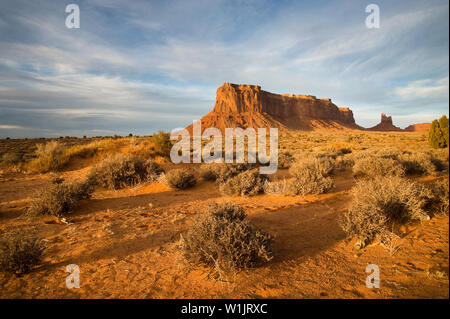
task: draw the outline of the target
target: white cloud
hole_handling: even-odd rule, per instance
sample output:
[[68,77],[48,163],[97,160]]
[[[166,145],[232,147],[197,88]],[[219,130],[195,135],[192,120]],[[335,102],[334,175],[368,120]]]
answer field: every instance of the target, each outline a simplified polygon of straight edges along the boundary
[[449,77],[446,77],[438,80],[431,79],[427,79],[414,81],[410,83],[406,86],[401,87],[397,87],[393,89],[393,93],[405,99],[422,98],[431,98],[442,97],[448,99],[449,93]]

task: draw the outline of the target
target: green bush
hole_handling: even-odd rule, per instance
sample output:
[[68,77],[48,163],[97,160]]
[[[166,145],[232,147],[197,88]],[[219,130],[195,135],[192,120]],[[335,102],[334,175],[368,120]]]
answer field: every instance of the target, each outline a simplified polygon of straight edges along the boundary
[[152,135],[150,139],[151,142],[154,143],[155,151],[158,155],[163,156],[169,156],[172,145],[170,138],[170,134],[159,131],[159,132]]
[[444,115],[438,120],[434,120],[431,125],[428,135],[428,140],[430,145],[434,148],[444,148],[449,146],[449,119]]

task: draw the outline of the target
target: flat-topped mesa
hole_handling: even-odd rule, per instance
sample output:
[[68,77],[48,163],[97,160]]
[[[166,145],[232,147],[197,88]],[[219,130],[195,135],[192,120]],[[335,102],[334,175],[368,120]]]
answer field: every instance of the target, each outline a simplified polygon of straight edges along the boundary
[[318,99],[314,96],[310,95],[284,94],[275,94],[261,90],[261,86],[240,84],[225,83],[217,89],[217,96],[213,112],[225,114],[229,115],[239,113],[265,113],[277,119],[282,123],[288,121],[292,127],[296,119],[300,121],[309,120],[323,120],[336,121],[346,125],[354,126],[355,122],[352,111],[348,108],[339,108],[328,98],[322,99]]

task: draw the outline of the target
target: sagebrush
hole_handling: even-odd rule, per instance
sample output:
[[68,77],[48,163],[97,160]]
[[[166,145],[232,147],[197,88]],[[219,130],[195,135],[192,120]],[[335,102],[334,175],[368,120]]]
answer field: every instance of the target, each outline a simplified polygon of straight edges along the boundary
[[181,239],[181,247],[185,258],[189,261],[196,264],[203,264],[211,267],[219,274],[234,272],[238,270],[257,266],[272,259],[272,250],[273,236],[260,230],[256,229],[246,220],[246,216],[244,210],[238,205],[234,203],[227,203],[219,204],[210,202],[205,212],[198,218]]
[[430,219],[425,209],[433,195],[424,187],[401,177],[391,176],[387,177],[379,177],[368,180],[362,180],[357,183],[352,190],[352,201],[349,210],[343,214],[339,221],[340,226],[349,237],[358,239],[366,243],[372,242],[377,236],[396,231],[397,226],[413,221],[418,221]]
[[150,159],[146,161],[139,157],[128,154],[116,154],[105,159],[98,165],[92,169],[89,175],[89,180],[94,184],[102,186],[109,189],[118,189],[135,185],[142,182],[150,181],[154,181],[164,172],[158,164]]
[[182,190],[193,186],[196,184],[196,179],[194,175],[188,171],[183,169],[175,169],[168,171],[165,175],[163,179],[163,183],[172,188],[178,189]]
[[80,200],[89,199],[93,191],[92,185],[88,182],[84,181],[77,181],[69,183],[57,183],[46,189],[41,193],[37,200],[34,201],[28,211],[31,215],[50,215],[59,217],[69,213],[74,209]]
[[21,231],[3,235],[0,239],[0,271],[10,273],[17,275],[21,275],[30,272],[31,270],[42,262],[42,257],[45,250],[45,246],[42,239]]

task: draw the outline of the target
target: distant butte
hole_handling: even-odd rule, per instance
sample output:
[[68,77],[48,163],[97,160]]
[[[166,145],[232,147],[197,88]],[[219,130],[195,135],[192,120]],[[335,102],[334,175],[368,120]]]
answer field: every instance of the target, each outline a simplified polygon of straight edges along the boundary
[[[261,90],[260,86],[254,85],[225,83],[217,89],[216,100],[213,110],[200,119],[202,129],[210,127],[218,128],[223,132],[225,128],[248,128],[277,127],[280,131],[299,130],[307,131],[324,129],[333,130],[359,130],[382,131],[406,131],[393,125],[392,118],[382,114],[380,123],[372,128],[366,129],[356,124],[352,112],[349,108],[338,107],[328,98],[319,99],[311,95],[283,94],[276,94]],[[417,127],[411,125],[407,131],[414,131],[423,130],[427,123],[417,125]],[[192,124],[186,128],[192,133]]]
[[402,131],[402,129],[393,125],[392,117],[390,116],[386,116],[386,114],[382,113],[381,116],[381,122],[377,125],[371,128],[368,128],[368,130],[375,131]]

